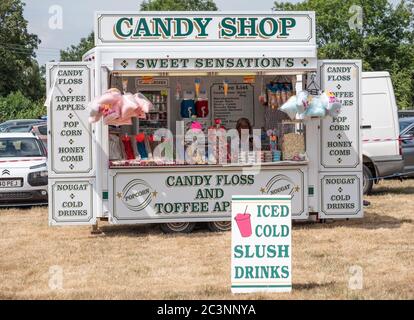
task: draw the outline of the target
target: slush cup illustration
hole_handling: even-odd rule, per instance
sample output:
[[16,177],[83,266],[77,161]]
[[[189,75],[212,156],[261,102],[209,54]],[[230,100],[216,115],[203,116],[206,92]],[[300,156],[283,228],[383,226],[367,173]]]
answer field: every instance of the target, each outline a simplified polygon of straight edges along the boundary
[[242,237],[250,237],[252,233],[251,222],[251,215],[248,213],[247,212],[248,207],[247,205],[244,213],[238,213],[235,218],[235,220],[239,229],[240,233]]

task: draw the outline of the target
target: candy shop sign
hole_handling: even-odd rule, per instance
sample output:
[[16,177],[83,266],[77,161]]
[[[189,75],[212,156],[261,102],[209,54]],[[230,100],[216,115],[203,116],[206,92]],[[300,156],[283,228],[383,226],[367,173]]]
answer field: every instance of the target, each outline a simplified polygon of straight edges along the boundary
[[169,42],[192,41],[196,42],[211,41],[259,41],[290,42],[315,44],[315,12],[280,12],[268,14],[249,14],[203,13],[196,13],[192,12],[167,14],[159,13],[151,13],[147,14],[140,12],[135,14],[125,13],[97,13],[95,30],[96,38],[96,45],[135,42],[156,41]]
[[233,293],[266,292],[290,292],[292,287],[291,253],[291,196],[232,196],[232,231],[231,270],[231,289]]

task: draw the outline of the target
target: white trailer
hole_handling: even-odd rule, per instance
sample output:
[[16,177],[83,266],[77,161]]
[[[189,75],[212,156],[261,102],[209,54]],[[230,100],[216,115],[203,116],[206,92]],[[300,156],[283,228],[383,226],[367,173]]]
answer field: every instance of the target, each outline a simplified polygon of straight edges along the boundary
[[[299,220],[336,218],[359,218],[363,216],[362,194],[361,111],[361,60],[317,60],[315,12],[96,12],[95,17],[95,47],[85,55],[83,62],[54,62],[47,65],[49,147],[49,225],[95,225],[99,219],[105,219],[114,224],[161,223],[165,231],[190,232],[196,222],[207,222],[213,230],[228,230],[231,215],[230,204],[232,195],[292,194],[292,218]],[[89,123],[88,102],[114,86],[125,92],[146,92],[158,106],[158,114],[147,122],[134,120],[133,125],[118,128],[122,134],[134,135],[143,130],[161,128],[170,129],[177,136],[176,122],[182,120],[179,112],[181,91],[193,88],[196,78],[200,82],[209,105],[209,114],[198,121],[209,127],[217,116],[231,129],[239,117],[248,118],[255,129],[267,126],[269,108],[258,103],[265,84],[282,78],[292,82],[294,91],[331,90],[341,101],[343,106],[339,117],[313,118],[295,121],[294,127],[305,135],[306,155],[305,159],[261,163],[260,167],[243,164],[223,164],[145,166],[110,161],[109,142],[110,128],[101,121],[93,124]],[[223,93],[223,82],[228,84],[228,92]]]

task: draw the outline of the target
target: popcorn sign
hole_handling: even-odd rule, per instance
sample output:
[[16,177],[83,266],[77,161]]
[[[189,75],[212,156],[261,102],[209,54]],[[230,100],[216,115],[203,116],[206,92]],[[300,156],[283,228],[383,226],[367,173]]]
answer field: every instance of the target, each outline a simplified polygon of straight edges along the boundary
[[231,278],[231,293],[272,292],[290,292],[292,287],[291,252],[291,196],[232,196],[232,235]]

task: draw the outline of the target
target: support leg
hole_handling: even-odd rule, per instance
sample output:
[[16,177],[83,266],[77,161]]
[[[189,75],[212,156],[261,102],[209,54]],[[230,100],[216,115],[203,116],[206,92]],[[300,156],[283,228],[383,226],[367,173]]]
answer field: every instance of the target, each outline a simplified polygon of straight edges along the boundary
[[98,221],[97,219],[96,224],[92,225],[91,230],[91,234],[102,234],[102,232],[100,228],[99,230]]

